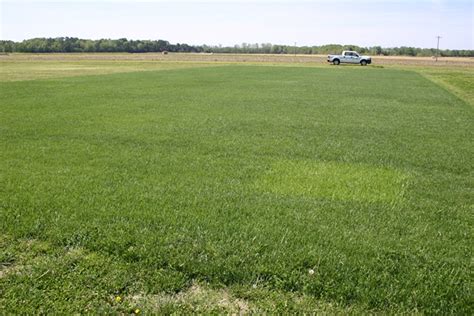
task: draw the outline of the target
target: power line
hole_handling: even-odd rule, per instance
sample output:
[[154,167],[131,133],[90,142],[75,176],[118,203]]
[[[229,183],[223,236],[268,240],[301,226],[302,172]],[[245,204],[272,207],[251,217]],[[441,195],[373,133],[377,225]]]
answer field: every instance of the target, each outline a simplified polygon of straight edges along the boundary
[[439,46],[440,38],[442,38],[442,37],[438,35],[437,37],[436,35],[437,41],[437,48],[436,57],[436,61],[438,61],[439,51]]

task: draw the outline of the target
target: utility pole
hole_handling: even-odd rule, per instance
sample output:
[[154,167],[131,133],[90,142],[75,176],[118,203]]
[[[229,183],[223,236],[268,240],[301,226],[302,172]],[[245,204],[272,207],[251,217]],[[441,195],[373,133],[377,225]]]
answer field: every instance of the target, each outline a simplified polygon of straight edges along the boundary
[[438,61],[439,51],[439,43],[441,36],[438,35],[436,38],[437,38],[437,47],[436,58],[436,62]]

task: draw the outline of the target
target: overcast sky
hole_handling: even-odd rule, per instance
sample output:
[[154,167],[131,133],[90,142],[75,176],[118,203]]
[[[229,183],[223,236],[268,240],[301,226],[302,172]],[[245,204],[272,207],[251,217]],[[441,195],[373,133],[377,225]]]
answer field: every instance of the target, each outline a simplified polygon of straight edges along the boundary
[[440,48],[457,49],[474,49],[474,0],[390,0],[386,1],[378,0],[284,1],[280,0],[186,1],[159,0],[155,1],[119,1],[115,0],[91,1],[50,1],[0,0],[0,38],[17,41],[37,37],[76,37],[92,39],[107,38],[152,39],[164,39],[173,43],[234,45],[240,43],[262,43],[310,45],[319,45],[332,43],[368,46],[380,45],[386,47],[401,46],[436,47],[436,35],[442,36]]

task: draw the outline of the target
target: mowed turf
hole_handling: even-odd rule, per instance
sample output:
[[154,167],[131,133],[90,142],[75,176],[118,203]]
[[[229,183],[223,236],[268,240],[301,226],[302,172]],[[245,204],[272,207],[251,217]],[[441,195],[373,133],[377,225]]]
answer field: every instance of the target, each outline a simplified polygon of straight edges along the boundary
[[341,312],[358,311],[445,313],[472,314],[472,258],[474,134],[473,107],[415,72],[365,67],[290,68],[286,67],[223,66],[214,67],[0,83],[0,232],[0,313],[71,312],[130,312],[139,309],[146,312],[311,311]]

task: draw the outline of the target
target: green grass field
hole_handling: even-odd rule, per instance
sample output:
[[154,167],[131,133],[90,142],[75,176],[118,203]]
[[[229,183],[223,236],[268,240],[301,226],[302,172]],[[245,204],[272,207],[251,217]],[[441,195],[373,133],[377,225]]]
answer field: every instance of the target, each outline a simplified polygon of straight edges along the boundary
[[[222,312],[291,312],[358,313],[370,311],[386,313],[473,314],[472,280],[474,156],[473,71],[424,71],[369,67],[305,67],[207,64],[174,69],[29,80],[13,73],[0,84],[0,314],[114,312],[125,313]],[[427,79],[430,74],[443,84]]]

